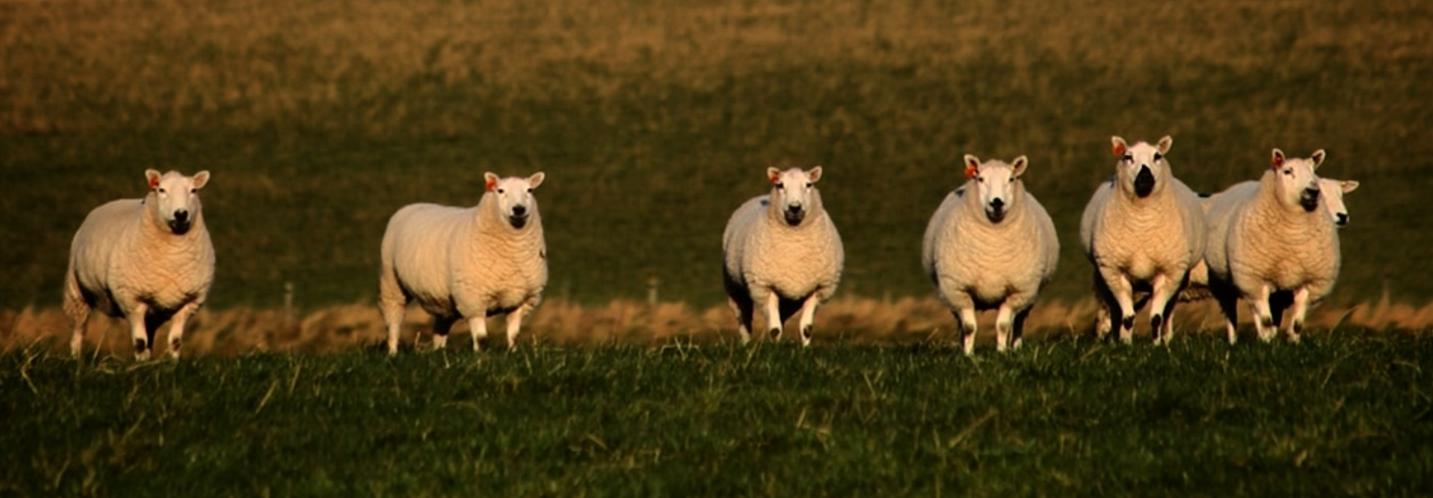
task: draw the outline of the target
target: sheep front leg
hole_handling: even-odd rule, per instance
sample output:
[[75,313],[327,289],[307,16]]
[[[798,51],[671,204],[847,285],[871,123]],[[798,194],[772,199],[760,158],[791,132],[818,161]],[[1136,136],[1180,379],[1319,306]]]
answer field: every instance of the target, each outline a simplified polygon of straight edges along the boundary
[[130,324],[132,341],[135,351],[135,359],[139,361],[145,361],[149,359],[151,347],[149,341],[146,323],[146,317],[148,310],[148,306],[143,303],[137,303],[133,309],[129,310],[126,317]]
[[535,307],[534,301],[530,299],[506,316],[506,337],[509,350],[512,351],[517,349],[516,341],[521,327],[522,322],[526,315],[532,311]]
[[961,333],[963,351],[966,356],[972,356],[974,348],[978,325],[976,314],[973,304],[968,304],[962,306],[955,312],[957,323]]
[[1118,269],[1112,269],[1101,268],[1101,272],[1105,282],[1119,309],[1119,340],[1125,344],[1133,344],[1133,329],[1135,317],[1133,302],[1133,286],[1126,276]]
[[1253,295],[1248,297],[1254,314],[1254,318],[1257,334],[1261,341],[1268,342],[1273,339],[1277,331],[1277,325],[1273,320],[1269,300],[1271,292],[1270,286],[1262,283]]
[[1309,305],[1310,292],[1307,286],[1300,288],[1294,292],[1293,299],[1293,314],[1288,332],[1289,341],[1296,344],[1300,342],[1305,320]]
[[487,337],[486,313],[479,313],[469,317],[468,321],[472,338],[472,350],[475,352],[481,352],[481,342]]
[[799,330],[803,347],[809,347],[813,334],[814,315],[821,301],[819,290],[810,295],[803,304],[799,324]]
[[1171,307],[1170,302],[1179,290],[1178,280],[1171,278],[1166,274],[1156,274],[1152,282],[1152,295],[1150,311],[1150,321],[1151,331],[1154,336],[1154,343],[1167,345],[1172,339],[1167,332],[1171,329],[1166,327],[1167,313]]
[[188,319],[195,313],[200,305],[195,301],[185,305],[178,310],[174,316],[172,324],[168,333],[168,354],[170,358],[177,360],[180,356],[183,338]]
[[782,329],[783,325],[781,321],[780,308],[780,298],[777,292],[769,289],[765,291],[766,294],[764,298],[770,339],[774,341],[779,340],[782,334]]
[[1009,346],[1011,331],[1013,323],[1014,312],[1008,301],[1002,304],[998,310],[995,325],[997,340],[997,352],[1006,352]]

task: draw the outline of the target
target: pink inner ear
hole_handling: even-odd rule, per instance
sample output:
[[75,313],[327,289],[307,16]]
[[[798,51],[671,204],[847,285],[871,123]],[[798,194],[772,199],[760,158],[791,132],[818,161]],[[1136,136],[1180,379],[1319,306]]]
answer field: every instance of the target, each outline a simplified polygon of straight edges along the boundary
[[965,174],[966,178],[970,179],[976,177],[978,173],[978,168],[973,165],[967,165],[965,170]]
[[1275,156],[1272,161],[1271,168],[1277,168],[1281,166],[1285,162],[1283,157],[1279,156]]
[[157,187],[159,183],[159,179],[155,177],[151,177],[148,180],[149,189],[150,188],[152,189]]
[[1117,157],[1122,157],[1126,151],[1126,147],[1122,144],[1113,144],[1112,149],[1112,154]]
[[773,184],[778,183],[780,179],[780,175],[778,174],[774,174],[769,176],[769,181]]
[[488,191],[493,191],[495,188],[497,182],[492,179],[487,179],[485,185],[485,189]]

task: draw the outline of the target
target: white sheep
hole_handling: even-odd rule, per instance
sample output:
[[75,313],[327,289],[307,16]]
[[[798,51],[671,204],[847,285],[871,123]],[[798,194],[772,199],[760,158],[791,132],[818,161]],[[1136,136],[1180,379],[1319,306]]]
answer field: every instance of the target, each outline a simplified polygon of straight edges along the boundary
[[186,322],[205,301],[213,279],[215,264],[214,250],[204,220],[199,192],[210,180],[209,171],[200,171],[191,178],[173,170],[163,174],[151,169],[145,171],[150,192],[142,199],[120,199],[101,205],[90,212],[73,237],[63,293],[63,308],[74,324],[70,345],[72,356],[81,353],[85,325],[92,310],[128,320],[136,359],[148,360],[157,328],[172,318],[168,336],[170,357],[179,358]]
[[1009,164],[999,161],[982,162],[972,154],[964,157],[967,184],[947,195],[930,220],[924,236],[922,265],[934,282],[939,297],[950,308],[963,334],[963,348],[966,355],[972,354],[977,330],[976,311],[998,308],[996,321],[997,351],[1020,347],[1023,324],[1041,289],[1052,277],[1058,260],[1059,246],[1053,222],[1036,198],[1026,191],[1021,177],[1027,168],[1028,160],[1022,155]]
[[822,168],[817,166],[809,170],[768,168],[767,177],[771,185],[771,193],[753,198],[742,204],[732,215],[723,233],[724,281],[730,304],[737,317],[741,342],[750,341],[754,309],[757,304],[764,306],[769,332],[773,340],[780,338],[784,322],[799,309],[801,313],[799,327],[803,346],[810,345],[815,309],[834,294],[843,272],[844,254],[839,233],[823,205],[819,191],[814,187],[822,175]]
[[1353,180],[1341,180],[1325,178],[1320,178],[1319,183],[1320,191],[1327,211],[1335,225],[1341,228],[1345,227],[1349,222],[1350,215],[1343,199],[1344,194],[1352,192],[1358,188],[1360,182]]
[[1316,170],[1325,160],[1324,150],[1315,151],[1309,159],[1286,158],[1282,151],[1274,148],[1270,165],[1253,190],[1242,186],[1236,193],[1222,196],[1211,204],[1209,212],[1209,244],[1205,256],[1209,269],[1210,287],[1224,314],[1229,342],[1236,343],[1237,301],[1241,298],[1249,302],[1254,311],[1256,329],[1261,340],[1270,341],[1275,335],[1285,299],[1292,307],[1293,316],[1288,331],[1289,340],[1298,343],[1309,305],[1322,300],[1332,289],[1340,267],[1339,240],[1328,211],[1319,209],[1321,190]]
[[382,240],[379,306],[387,327],[387,345],[390,356],[397,353],[400,328],[407,303],[417,301],[433,318],[433,348],[445,348],[448,331],[459,318],[467,319],[473,339],[473,351],[479,351],[481,341],[487,336],[486,319],[489,315],[506,314],[508,348],[513,349],[523,318],[539,304],[548,278],[545,242],[538,205],[532,191],[542,184],[546,175],[540,171],[526,178],[501,178],[490,172],[485,173],[485,190],[476,207],[461,208],[422,203],[403,207],[391,217]]
[[[1176,302],[1174,298],[1185,284],[1189,271],[1197,265],[1204,249],[1204,218],[1197,195],[1174,176],[1166,156],[1172,145],[1172,138],[1165,136],[1155,145],[1139,142],[1131,146],[1118,136],[1112,138],[1112,151],[1117,160],[1116,173],[1110,181],[1102,182],[1085,208],[1081,223],[1081,240],[1087,256],[1094,265],[1094,281],[1097,294],[1110,314],[1119,318],[1119,339],[1126,343],[1131,342],[1135,314],[1134,297],[1136,291],[1145,290],[1152,294],[1151,327],[1156,343],[1172,341],[1171,319]],[[1108,320],[1096,327],[1102,337],[1113,324]]]

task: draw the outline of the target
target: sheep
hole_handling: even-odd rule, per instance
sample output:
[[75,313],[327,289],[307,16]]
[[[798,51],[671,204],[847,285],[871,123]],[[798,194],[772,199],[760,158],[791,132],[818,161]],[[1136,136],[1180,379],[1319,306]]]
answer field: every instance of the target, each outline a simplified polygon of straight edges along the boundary
[[822,166],[816,166],[808,170],[767,168],[767,178],[771,185],[770,193],[747,200],[731,216],[723,232],[723,278],[730,305],[737,318],[740,340],[744,344],[750,341],[755,305],[763,305],[771,340],[780,339],[784,322],[800,309],[799,330],[803,347],[810,345],[816,308],[836,292],[843,271],[844,253],[841,240],[835,225],[824,208],[820,194],[814,185],[822,178]]
[[211,180],[209,171],[201,171],[190,177],[175,171],[163,173],[148,168],[145,172],[149,192],[141,199],[120,199],[99,206],[89,213],[73,237],[63,287],[63,309],[73,323],[70,352],[77,357],[81,354],[85,326],[92,311],[97,310],[116,318],[123,317],[129,322],[136,360],[149,360],[157,328],[172,319],[168,337],[170,358],[179,359],[186,322],[205,302],[214,277],[215,254],[203,215],[199,192]]
[[1027,192],[1021,179],[1029,160],[1022,155],[1009,164],[995,160],[982,163],[975,155],[965,155],[966,185],[947,195],[933,215],[925,232],[922,253],[923,267],[934,283],[938,296],[951,310],[963,334],[963,350],[966,355],[972,355],[977,328],[976,310],[998,309],[996,325],[998,351],[1020,347],[1024,321],[1043,286],[1051,280],[1058,261],[1059,245],[1053,222],[1036,198]]
[[378,304],[387,328],[387,345],[389,356],[397,353],[401,325],[407,304],[416,300],[433,318],[433,349],[444,349],[449,329],[459,318],[468,320],[475,353],[481,350],[481,341],[487,336],[486,319],[489,315],[506,314],[506,343],[512,351],[523,319],[540,303],[548,277],[544,232],[537,202],[532,192],[546,179],[542,171],[525,178],[514,177],[502,178],[491,172],[485,172],[485,192],[475,207],[462,208],[423,203],[408,205],[398,210],[390,219],[382,241]]
[[1253,189],[1245,187],[1212,203],[1209,212],[1209,245],[1204,256],[1209,268],[1210,287],[1226,319],[1226,330],[1230,344],[1237,342],[1237,303],[1240,298],[1251,303],[1258,337],[1266,343],[1274,338],[1285,303],[1291,305],[1293,316],[1287,331],[1290,342],[1299,343],[1308,307],[1321,301],[1333,288],[1341,262],[1338,235],[1327,211],[1319,209],[1321,190],[1316,170],[1325,161],[1325,150],[1317,150],[1307,159],[1287,158],[1280,149],[1273,149],[1270,166]]
[[[1204,251],[1204,218],[1197,195],[1174,176],[1166,156],[1172,146],[1172,138],[1166,135],[1153,146],[1141,141],[1130,147],[1121,137],[1111,137],[1113,155],[1118,158],[1115,175],[1096,189],[1081,217],[1081,241],[1087,256],[1093,264],[1095,290],[1110,314],[1119,318],[1119,339],[1131,344],[1135,314],[1134,293],[1143,289],[1152,295],[1151,327],[1156,343],[1168,344],[1173,339],[1170,322],[1177,300],[1173,299],[1185,285],[1189,271],[1197,265]],[[1112,325],[1113,318],[1096,328],[1102,338]]]
[[1343,198],[1344,194],[1354,191],[1358,188],[1360,182],[1353,180],[1340,180],[1325,178],[1320,178],[1319,183],[1320,191],[1327,211],[1335,225],[1340,228],[1347,226],[1350,216]]

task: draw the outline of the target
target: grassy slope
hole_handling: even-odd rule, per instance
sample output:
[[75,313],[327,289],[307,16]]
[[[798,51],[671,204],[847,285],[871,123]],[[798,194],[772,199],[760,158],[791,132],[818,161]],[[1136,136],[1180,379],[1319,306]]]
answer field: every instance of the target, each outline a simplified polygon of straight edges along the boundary
[[1349,197],[1354,225],[1343,232],[1346,263],[1336,300],[1361,301],[1387,286],[1396,296],[1421,302],[1433,296],[1426,249],[1433,241],[1420,194],[1431,189],[1433,101],[1433,6],[1419,1],[1225,2],[1111,7],[1105,2],[971,2],[958,5],[752,2],[739,6],[561,2],[541,7],[518,1],[289,4],[163,1],[139,3],[5,6],[0,38],[7,54],[0,66],[0,170],[11,190],[0,198],[0,263],[12,270],[0,284],[0,306],[57,303],[68,238],[87,210],[111,198],[139,195],[143,168],[211,169],[216,178],[204,199],[221,260],[212,305],[275,304],[285,281],[295,282],[301,306],[372,298],[378,240],[389,213],[408,202],[474,203],[484,168],[514,174],[545,168],[551,181],[540,191],[552,254],[552,293],[590,302],[643,294],[650,275],[662,277],[664,297],[706,305],[718,301],[718,235],[730,209],[763,189],[762,171],[769,161],[828,165],[823,194],[845,237],[849,264],[846,291],[875,296],[929,293],[915,263],[920,232],[943,192],[956,185],[959,155],[1031,156],[1029,184],[1055,216],[1065,246],[1053,297],[1086,295],[1088,274],[1075,239],[1079,211],[1095,182],[1110,173],[1109,134],[1152,140],[1173,133],[1175,169],[1196,189],[1209,190],[1257,175],[1274,145],[1300,157],[1321,146],[1331,151],[1326,176],[1361,179],[1363,188]]
[[363,494],[431,495],[464,492],[482,495],[876,495],[957,493],[979,496],[1032,495],[1426,495],[1433,491],[1433,402],[1429,392],[1433,339],[1357,334],[1319,335],[1303,346],[1249,344],[1231,349],[1211,339],[1183,340],[1172,349],[1114,347],[1068,342],[1041,343],[1008,357],[985,354],[973,363],[945,349],[852,347],[796,348],[530,349],[515,353],[406,355],[390,361],[371,351],[327,356],[262,355],[139,365],[109,360],[81,365],[40,353],[15,352],[0,357],[0,410],[7,414],[1,437],[0,493],[133,496]]

